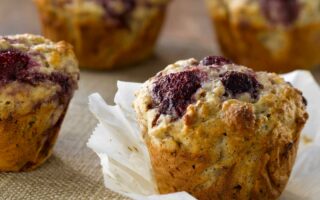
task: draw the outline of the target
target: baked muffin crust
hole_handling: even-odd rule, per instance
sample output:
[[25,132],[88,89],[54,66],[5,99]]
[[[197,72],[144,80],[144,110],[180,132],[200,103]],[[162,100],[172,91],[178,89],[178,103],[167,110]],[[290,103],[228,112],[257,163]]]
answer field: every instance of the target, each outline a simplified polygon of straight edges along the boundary
[[[39,101],[49,101],[53,98],[59,98],[64,102],[68,101],[69,96],[73,95],[73,91],[77,88],[77,82],[79,78],[79,72],[75,58],[71,47],[65,42],[54,43],[40,36],[37,36],[25,34],[26,35],[20,35],[0,37],[0,52],[13,51],[24,55],[27,59],[27,65],[24,69],[16,70],[25,72],[20,79],[8,81],[4,84],[1,84],[1,91],[0,96],[2,107],[0,103],[0,110],[1,116],[5,117],[14,111],[22,114],[30,112]],[[61,93],[61,96],[57,97],[57,93]],[[28,101],[25,101],[26,96],[28,96]],[[15,109],[17,105],[20,109]],[[65,100],[64,96],[68,96]],[[9,102],[11,106],[7,106]]]
[[[142,88],[138,91],[134,106],[143,135],[149,150],[155,177],[160,194],[179,191],[186,191],[200,199],[274,199],[280,196],[288,180],[295,158],[300,132],[308,117],[304,98],[300,92],[274,73],[256,72],[246,67],[234,64],[227,60],[219,57],[208,57],[199,62],[194,59],[179,61],[167,67],[144,83]],[[165,95],[161,102],[157,99],[160,94],[154,95],[154,89],[160,80],[165,80],[169,77],[177,77],[186,72],[194,73],[200,79],[188,79],[183,75],[177,81],[183,85],[188,84],[192,86],[177,87],[174,81],[161,85],[165,85],[160,93],[166,94],[172,89],[174,95]],[[161,105],[167,102],[171,102],[166,106]],[[182,107],[178,102],[183,101]],[[167,111],[162,111],[165,107]]]
[[265,70],[277,72],[287,72],[296,69],[310,69],[319,65],[320,61],[319,56],[314,52],[319,52],[320,18],[320,0],[206,0],[213,23],[222,52],[229,58],[236,62],[253,68],[257,70]]
[[70,15],[72,18],[76,16],[80,17],[84,17],[100,19],[103,18],[108,26],[129,26],[131,29],[138,25],[141,20],[152,12],[156,11],[160,7],[165,6],[170,0],[119,0],[115,1],[101,0],[44,0],[37,0],[41,3],[45,3],[51,5],[53,9],[56,9],[60,11],[62,15]]
[[165,16],[166,6],[170,0],[119,0],[115,1],[101,0],[34,0],[38,8],[42,23],[43,34],[54,41],[65,40],[73,45],[81,67],[100,69],[110,69],[135,63],[144,59],[151,54],[157,38],[160,32]]
[[42,37],[28,34],[23,35],[7,36],[0,36],[0,69],[1,69],[0,82],[0,171],[24,171],[33,169],[40,165],[50,156],[70,101],[74,92],[78,87],[77,82],[79,78],[79,73],[78,64],[70,45],[64,42],[54,43]]
[[320,23],[320,1],[318,0],[207,0],[209,7],[214,8],[217,14],[228,16],[233,23],[241,22],[251,24],[255,26],[262,27],[268,26],[270,24],[278,26],[286,26],[295,25],[299,26],[309,24]]

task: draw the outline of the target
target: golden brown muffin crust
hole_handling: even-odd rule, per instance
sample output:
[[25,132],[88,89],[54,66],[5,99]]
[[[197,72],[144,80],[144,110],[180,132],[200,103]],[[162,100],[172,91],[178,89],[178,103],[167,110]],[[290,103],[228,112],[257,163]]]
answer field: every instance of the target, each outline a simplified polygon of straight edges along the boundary
[[[106,6],[107,2],[97,0],[87,1],[70,1],[61,5],[54,4],[52,0],[34,0],[37,6],[41,17],[43,33],[47,37],[55,41],[64,40],[68,41],[75,47],[75,51],[82,67],[97,69],[110,69],[138,62],[149,56],[152,52],[157,39],[165,17],[166,5],[169,0],[134,0],[134,6],[124,15],[109,16]],[[126,3],[126,1],[112,1],[121,4]],[[123,5],[118,6],[123,8]]]
[[[301,130],[308,117],[301,92],[291,86],[276,74],[263,72],[254,72],[248,68],[223,61],[219,64],[214,64],[206,66],[194,60],[190,59],[170,65],[154,77],[148,80],[138,92],[134,105],[144,138],[149,150],[155,178],[160,193],[187,191],[201,200],[214,199],[275,199],[280,196],[288,180],[295,158]],[[195,68],[207,74],[200,87],[193,95],[193,101],[189,103],[183,115],[177,118],[174,114],[165,114],[161,113],[160,107],[154,104],[154,89],[158,79],[164,77],[176,77],[173,75]],[[257,91],[243,86],[247,84],[257,87]],[[168,109],[175,106],[174,101]],[[174,93],[179,93],[179,87]],[[229,74],[236,74],[235,78]],[[241,81],[236,85],[234,81]],[[228,75],[228,80],[224,79]]]
[[[320,51],[319,43],[320,27],[320,0],[302,0],[282,1],[272,0],[268,1],[264,0],[207,0],[208,7],[222,52],[229,58],[237,63],[251,67],[257,70],[265,70],[279,72],[287,72],[298,68],[309,69],[320,64],[320,59],[316,52]],[[271,20],[264,14],[266,8],[270,16],[271,12],[273,17],[279,20]]]
[[78,64],[76,60],[71,46],[64,42],[54,43],[42,37],[28,34],[23,35],[7,36],[0,36],[0,67],[2,71],[0,78],[0,172],[5,171],[5,172],[12,171],[14,172],[32,170],[40,165],[50,156],[70,101],[74,92],[78,86],[79,73]]

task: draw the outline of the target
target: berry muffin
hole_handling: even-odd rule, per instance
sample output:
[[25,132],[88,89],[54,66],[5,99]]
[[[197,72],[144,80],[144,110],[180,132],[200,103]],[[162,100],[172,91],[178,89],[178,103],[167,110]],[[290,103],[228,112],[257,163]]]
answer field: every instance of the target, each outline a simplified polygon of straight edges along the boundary
[[206,0],[214,23],[218,41],[224,54],[235,62],[252,67],[258,70],[266,70],[280,72],[286,72],[297,68],[310,69],[320,64],[320,57],[318,53],[320,49],[320,0]]
[[25,34],[26,35],[4,36],[0,36],[0,127],[0,171],[11,171],[15,172],[31,170],[42,164],[50,155],[58,135],[60,127],[75,89],[77,89],[77,82],[79,78],[78,64],[73,53],[71,46],[64,42],[54,43],[40,36]]
[[47,37],[55,41],[65,40],[73,45],[81,67],[100,69],[109,69],[121,66],[132,64],[142,60],[149,56],[152,52],[163,22],[165,16],[166,6],[169,0],[34,0],[38,8],[42,20],[43,34]]
[[246,67],[234,64],[225,58],[209,56],[199,62],[193,59],[179,61],[169,66],[144,83],[142,87],[137,93],[134,106],[141,129],[150,154],[155,179],[160,193],[167,193],[181,191],[186,191],[200,200],[223,199],[277,199],[286,185],[295,160],[301,130],[308,117],[306,110],[306,101],[300,92],[274,73],[256,72]]

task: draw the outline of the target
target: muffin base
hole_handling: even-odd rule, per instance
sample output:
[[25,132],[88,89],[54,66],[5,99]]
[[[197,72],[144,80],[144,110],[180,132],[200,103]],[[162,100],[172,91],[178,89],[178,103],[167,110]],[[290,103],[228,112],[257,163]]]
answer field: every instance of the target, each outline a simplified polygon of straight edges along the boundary
[[[195,154],[185,151],[172,152],[149,145],[150,152],[154,174],[157,183],[158,189],[161,194],[174,193],[172,192],[186,191],[195,197],[200,200],[225,199],[277,199],[285,187],[291,171],[296,155],[298,140],[297,140],[288,152],[281,157],[280,156],[281,161],[280,166],[269,166],[270,163],[275,162],[275,159],[270,160],[273,155],[264,154],[259,161],[261,163],[253,176],[257,179],[251,191],[243,185],[237,184],[240,182],[244,183],[249,180],[242,178],[240,172],[245,172],[245,169],[241,170],[241,164],[244,163],[240,161],[236,164],[229,166],[219,166],[216,172],[218,175],[211,185],[209,183],[211,177],[203,175],[206,169],[211,167],[209,166],[210,160],[208,154]],[[281,180],[273,182],[280,173],[282,175]],[[273,167],[281,167],[275,170]]]
[[[320,52],[320,46],[318,45],[320,42],[320,24],[312,24],[301,27],[295,26],[282,29],[276,27],[266,26],[257,27],[251,24],[231,22],[226,16],[214,15],[212,17],[218,40],[222,51],[224,55],[232,60],[236,63],[248,66],[253,68],[256,70],[263,70],[277,72],[287,72],[296,69],[311,69],[319,65],[320,65],[320,58],[315,52]],[[268,47],[268,40],[273,37],[278,37],[279,40],[272,41],[273,45],[280,45],[274,49]]]
[[132,31],[130,27],[118,26],[111,26],[106,25],[104,19],[91,18],[71,19],[51,7],[44,1],[39,0],[36,1],[41,18],[43,35],[55,41],[65,40],[73,45],[81,67],[91,69],[111,69],[125,66],[139,62],[147,58],[152,52],[164,21],[166,8],[162,7],[160,8],[146,19],[137,27]]
[[[197,118],[188,120],[188,116],[196,116],[191,110],[184,118],[185,124],[181,126],[163,126],[159,129],[169,134],[158,136],[155,131],[151,134],[147,132],[146,126],[142,126],[142,132],[149,151],[154,175],[159,192],[163,194],[182,191],[186,191],[200,200],[223,199],[275,199],[279,197],[284,189],[290,176],[295,160],[301,131],[308,117],[308,113],[297,111],[291,112],[282,105],[269,100],[274,106],[270,112],[273,122],[266,123],[266,118],[256,118],[254,109],[251,104],[240,102],[236,100],[229,100],[222,105],[222,112],[215,116],[219,117],[197,123]],[[297,105],[301,106],[301,95],[293,89],[282,92],[286,101],[290,97],[295,99]],[[284,111],[295,117],[292,124],[278,124],[275,120],[281,119]],[[175,137],[175,133],[187,137],[189,142],[185,144]],[[138,120],[140,124],[144,124],[142,119],[138,109]],[[266,124],[272,128],[266,132],[262,131]],[[203,111],[207,111],[204,106]]]
[[[13,117],[6,119],[2,119],[0,123],[0,136],[1,140],[0,145],[0,172],[11,172],[30,171],[35,169],[45,162],[51,155],[53,147],[57,139],[61,125],[63,121],[68,106],[65,108],[61,108],[51,103],[43,105],[32,113],[17,117]],[[53,125],[49,125],[51,120],[58,117],[57,121]]]

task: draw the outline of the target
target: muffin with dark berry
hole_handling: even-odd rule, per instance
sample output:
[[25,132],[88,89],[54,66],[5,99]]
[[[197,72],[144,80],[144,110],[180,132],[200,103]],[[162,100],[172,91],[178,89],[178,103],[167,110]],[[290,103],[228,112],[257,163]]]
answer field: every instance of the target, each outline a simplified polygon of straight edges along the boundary
[[26,35],[4,36],[0,36],[0,127],[0,172],[6,172],[10,171],[14,172],[31,170],[39,166],[50,156],[70,101],[77,86],[77,82],[79,78],[79,73],[78,64],[76,60],[71,46],[64,42],[54,43],[40,36],[25,34]]
[[209,9],[221,48],[223,53],[237,63],[243,64],[261,70],[267,70],[281,72],[286,72],[297,68],[310,69],[316,66],[320,65],[320,57],[317,55],[320,50],[320,0],[228,0],[206,0],[208,5]]
[[275,73],[256,72],[246,67],[235,64],[225,58],[210,56],[199,62],[195,59],[183,60],[170,65],[144,83],[142,87],[137,93],[134,106],[144,139],[149,150],[153,172],[160,193],[168,193],[180,191],[186,191],[200,200],[219,199],[276,199],[284,189],[289,178],[295,159],[299,141],[300,133],[308,117],[306,110],[306,101],[299,90],[294,88]]
[[43,35],[55,41],[65,40],[73,45],[81,67],[99,69],[109,69],[136,63],[148,57],[152,53],[157,38],[163,23],[165,16],[166,7],[169,0],[34,0],[38,8],[42,22]]

